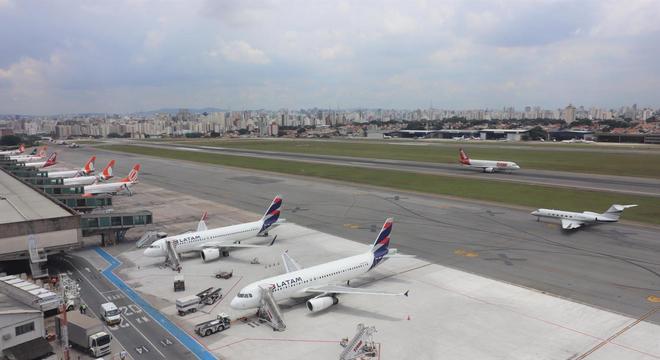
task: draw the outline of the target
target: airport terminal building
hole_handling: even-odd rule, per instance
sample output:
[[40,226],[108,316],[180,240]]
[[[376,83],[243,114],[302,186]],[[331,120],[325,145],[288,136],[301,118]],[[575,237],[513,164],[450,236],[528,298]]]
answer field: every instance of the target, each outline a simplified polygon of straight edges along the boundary
[[68,250],[81,245],[80,215],[73,210],[9,173],[0,170],[0,261],[26,259],[30,259],[33,274],[38,274],[39,262],[44,262],[47,254]]

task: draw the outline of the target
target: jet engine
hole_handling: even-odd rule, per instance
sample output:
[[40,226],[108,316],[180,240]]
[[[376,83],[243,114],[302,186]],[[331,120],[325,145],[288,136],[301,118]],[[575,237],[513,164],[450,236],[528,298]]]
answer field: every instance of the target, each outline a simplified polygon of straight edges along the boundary
[[220,250],[216,248],[206,248],[201,251],[201,255],[203,262],[207,262],[218,259],[220,256]]
[[307,301],[307,308],[312,312],[316,312],[324,310],[330,307],[330,306],[338,304],[338,298],[333,296],[325,296],[321,297],[313,298]]
[[484,168],[484,172],[488,173],[492,173],[496,170],[495,169],[491,167],[486,167],[488,168]]

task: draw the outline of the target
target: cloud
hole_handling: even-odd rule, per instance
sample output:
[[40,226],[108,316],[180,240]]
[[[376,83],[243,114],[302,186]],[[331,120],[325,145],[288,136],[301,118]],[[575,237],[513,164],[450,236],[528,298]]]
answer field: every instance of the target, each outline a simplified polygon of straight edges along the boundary
[[[230,61],[242,63],[259,64],[266,64],[270,63],[270,60],[266,54],[261,50],[253,47],[245,41],[233,41],[223,46],[220,52],[224,58]],[[217,54],[217,52],[213,52],[212,54]]]
[[427,107],[429,102],[453,108],[486,106],[537,105],[554,108],[568,101],[588,105],[620,105],[629,102],[658,106],[657,91],[660,86],[660,62],[660,8],[655,0],[512,0],[500,1],[422,0],[403,2],[396,0],[324,1],[282,0],[191,0],[183,2],[144,0],[119,0],[112,2],[67,1],[72,6],[58,6],[49,2],[0,0],[0,108],[3,112],[28,113],[36,111],[76,112],[80,110],[131,111],[138,107],[203,106],[272,108],[310,106],[381,106],[406,108]]

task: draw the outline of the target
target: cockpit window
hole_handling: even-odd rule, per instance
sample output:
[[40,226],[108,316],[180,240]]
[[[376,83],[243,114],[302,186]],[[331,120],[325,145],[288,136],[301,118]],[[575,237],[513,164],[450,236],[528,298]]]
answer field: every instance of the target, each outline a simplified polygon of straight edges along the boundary
[[238,293],[237,297],[242,298],[252,298],[252,294],[250,294]]

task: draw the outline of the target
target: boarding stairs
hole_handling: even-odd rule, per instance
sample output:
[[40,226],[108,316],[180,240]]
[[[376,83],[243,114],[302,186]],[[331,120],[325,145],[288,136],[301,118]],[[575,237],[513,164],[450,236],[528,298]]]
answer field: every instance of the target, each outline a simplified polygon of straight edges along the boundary
[[368,327],[361,323],[357,325],[357,331],[353,338],[349,341],[343,341],[340,343],[344,348],[339,358],[341,360],[352,360],[370,358],[377,356],[377,352],[375,344],[373,340],[373,334],[377,331],[373,325]]
[[30,235],[28,239],[29,264],[33,280],[36,279],[48,277],[47,260],[47,256],[45,250],[37,248],[37,241],[35,235]]
[[171,240],[167,240],[169,241],[166,241],[167,257],[165,263],[169,266],[174,270],[179,271],[181,268],[180,263],[180,259],[179,255],[176,251],[175,247],[176,247],[175,243]]
[[271,326],[274,331],[283,331],[287,328],[284,322],[280,307],[276,302],[273,296],[272,286],[261,286],[261,303],[257,314],[259,321],[264,322]]

